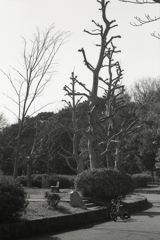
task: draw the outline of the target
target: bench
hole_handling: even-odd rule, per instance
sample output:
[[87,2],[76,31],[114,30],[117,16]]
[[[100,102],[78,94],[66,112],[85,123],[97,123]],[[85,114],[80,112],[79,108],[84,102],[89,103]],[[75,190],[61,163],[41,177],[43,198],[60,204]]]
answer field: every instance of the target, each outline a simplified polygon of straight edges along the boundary
[[51,186],[51,192],[54,192],[55,191],[59,192],[59,186],[60,182],[58,181],[55,186]]

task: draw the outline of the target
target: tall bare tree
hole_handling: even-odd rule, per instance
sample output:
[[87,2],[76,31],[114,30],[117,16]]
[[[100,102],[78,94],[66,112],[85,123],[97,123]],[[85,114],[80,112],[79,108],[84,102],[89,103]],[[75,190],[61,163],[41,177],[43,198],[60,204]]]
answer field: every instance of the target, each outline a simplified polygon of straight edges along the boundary
[[[66,93],[71,99],[71,101],[65,101],[70,108],[71,106],[72,112],[72,128],[70,129],[73,134],[73,138],[71,135],[70,137],[72,142],[73,148],[73,152],[71,153],[66,149],[62,149],[64,153],[61,152],[58,153],[65,158],[67,163],[69,167],[77,173],[81,173],[84,170],[83,165],[83,152],[79,153],[78,146],[78,135],[80,131],[78,128],[77,123],[77,117],[76,110],[77,112],[77,107],[83,96],[81,96],[77,101],[76,98],[76,86],[77,82],[80,86],[81,83],[77,81],[77,76],[74,75],[74,72],[72,72],[71,77],[71,87],[70,87],[66,85],[65,84],[64,89]],[[76,169],[72,167],[72,166],[69,161],[69,159],[73,159],[76,161],[77,167]]]
[[54,72],[55,61],[55,57],[59,49],[63,43],[66,37],[66,33],[60,32],[56,32],[53,25],[44,32],[42,32],[38,29],[32,40],[31,40],[29,44],[27,42],[23,37],[24,43],[24,47],[22,55],[23,59],[22,66],[22,70],[14,68],[11,69],[16,73],[16,77],[12,77],[10,73],[3,72],[9,81],[16,95],[16,99],[10,95],[11,96],[7,96],[17,105],[18,109],[18,114],[15,114],[10,108],[9,110],[13,112],[16,116],[18,115],[19,126],[19,130],[17,135],[17,139],[16,156],[14,170],[14,177],[17,177],[18,171],[18,164],[20,159],[19,152],[20,154],[21,134],[23,129],[25,118],[29,113],[31,107],[35,101],[42,93],[46,87],[50,82],[52,80],[52,76]]
[[[115,24],[116,20],[109,21],[107,17],[107,7],[109,3],[109,1],[103,0],[97,0],[97,1],[100,5],[100,9],[103,22],[102,24],[96,22],[96,21],[92,20],[95,26],[94,30],[90,32],[91,31],[83,30],[87,33],[93,36],[99,37],[101,42],[95,45],[99,48],[99,56],[95,67],[89,62],[84,49],[83,48],[79,50],[82,54],[84,59],[84,62],[87,67],[92,73],[93,74],[92,87],[91,91],[88,92],[89,105],[90,109],[89,114],[89,127],[87,137],[88,135],[88,149],[90,160],[90,165],[91,169],[98,168],[100,167],[99,154],[99,146],[98,140],[99,136],[98,129],[99,118],[98,113],[99,103],[100,105],[98,94],[99,82],[102,78],[102,72],[104,73],[108,72],[107,70],[109,67],[108,57],[110,54],[110,50],[112,46],[114,39],[120,38],[120,36],[118,35],[112,35],[111,31],[115,26],[116,28],[117,24]],[[107,77],[105,77],[105,78],[107,82]]]

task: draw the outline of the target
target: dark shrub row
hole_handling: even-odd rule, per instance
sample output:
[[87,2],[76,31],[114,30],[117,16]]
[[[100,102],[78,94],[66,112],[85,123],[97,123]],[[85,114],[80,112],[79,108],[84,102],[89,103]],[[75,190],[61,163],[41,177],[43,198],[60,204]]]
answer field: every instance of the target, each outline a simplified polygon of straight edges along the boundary
[[[60,183],[60,188],[62,189],[74,187],[74,182],[75,176],[65,175],[60,175],[54,174],[49,176],[49,186],[57,185],[56,184],[56,182],[59,181]],[[44,176],[46,179],[46,175],[44,174],[45,175],[39,174],[33,174],[32,177],[32,187],[36,187],[41,188],[42,186],[42,177]],[[25,176],[20,176],[16,179],[22,184],[24,185],[22,186],[27,186],[27,177]]]
[[17,219],[25,210],[27,206],[28,203],[26,198],[27,196],[23,188],[20,183],[11,177],[0,175],[0,223],[3,223],[10,222]]
[[134,182],[135,188],[137,188],[146,187],[149,181],[150,183],[152,180],[150,175],[143,173],[139,173],[141,174],[133,174],[132,177]]
[[109,170],[104,168],[100,169],[90,170],[87,170],[78,175],[75,180],[75,184],[76,190],[81,192],[83,196],[89,197],[110,199],[118,196],[125,195],[134,191],[134,183],[131,176],[128,175],[128,174],[113,170]]

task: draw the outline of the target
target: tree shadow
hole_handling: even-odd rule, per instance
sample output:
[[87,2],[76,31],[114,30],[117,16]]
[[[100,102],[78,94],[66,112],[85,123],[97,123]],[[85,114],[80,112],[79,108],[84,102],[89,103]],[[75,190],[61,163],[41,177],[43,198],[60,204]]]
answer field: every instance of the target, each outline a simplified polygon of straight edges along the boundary
[[[37,240],[61,240],[63,239],[57,236],[57,235],[53,233],[53,235],[51,232],[50,234],[46,234],[38,236],[37,236],[34,238],[33,239]],[[31,240],[32,240],[32,239],[31,237]]]
[[44,240],[61,240],[61,238],[54,236],[56,237],[52,236],[47,239]]
[[144,189],[153,189],[158,187],[159,189],[159,185],[146,185],[148,186],[141,188]]
[[[151,218],[158,216],[160,216],[160,212],[152,211],[146,211],[152,208],[153,206],[153,204],[149,202],[147,208],[146,208],[142,211],[136,212],[132,215],[135,216],[147,216]],[[159,202],[154,202],[155,205],[157,203],[159,206],[156,206],[156,208],[159,208],[160,206],[159,204],[160,204]]]
[[158,216],[160,216],[160,212],[153,212],[155,211],[151,212],[147,212],[143,211],[143,212],[136,213],[132,216],[147,216],[151,218]]

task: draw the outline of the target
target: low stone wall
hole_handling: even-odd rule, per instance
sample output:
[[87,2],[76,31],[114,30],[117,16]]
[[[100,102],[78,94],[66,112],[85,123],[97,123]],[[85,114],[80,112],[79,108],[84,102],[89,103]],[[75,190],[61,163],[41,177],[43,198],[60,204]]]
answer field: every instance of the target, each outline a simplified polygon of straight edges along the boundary
[[[61,216],[50,218],[46,218],[34,220],[26,221],[21,221],[16,223],[8,224],[1,224],[0,227],[0,239],[7,240],[11,240],[25,238],[33,236],[41,235],[49,233],[55,233],[59,232],[72,230],[80,228],[90,224],[93,224],[108,221],[110,220],[109,215],[109,208],[103,207],[101,209],[93,210],[88,210],[85,212],[74,214]],[[125,204],[127,209],[130,213],[144,209],[147,205],[148,203],[146,198],[142,198],[142,199],[134,202],[126,203]]]
[[46,218],[34,220],[17,222],[17,223],[8,224],[4,224],[0,225],[0,239],[6,240],[17,239],[25,237],[29,237],[37,235],[42,235],[42,234],[59,232],[63,231],[76,229],[84,226],[90,224],[94,224],[92,223],[107,221],[109,218],[109,211],[108,209],[104,207],[104,208],[98,210],[90,211],[69,215],[60,216],[51,218]]
[[142,193],[147,194],[160,194],[160,189],[155,190],[157,189],[137,189],[136,188],[135,193],[140,193],[144,194]]

